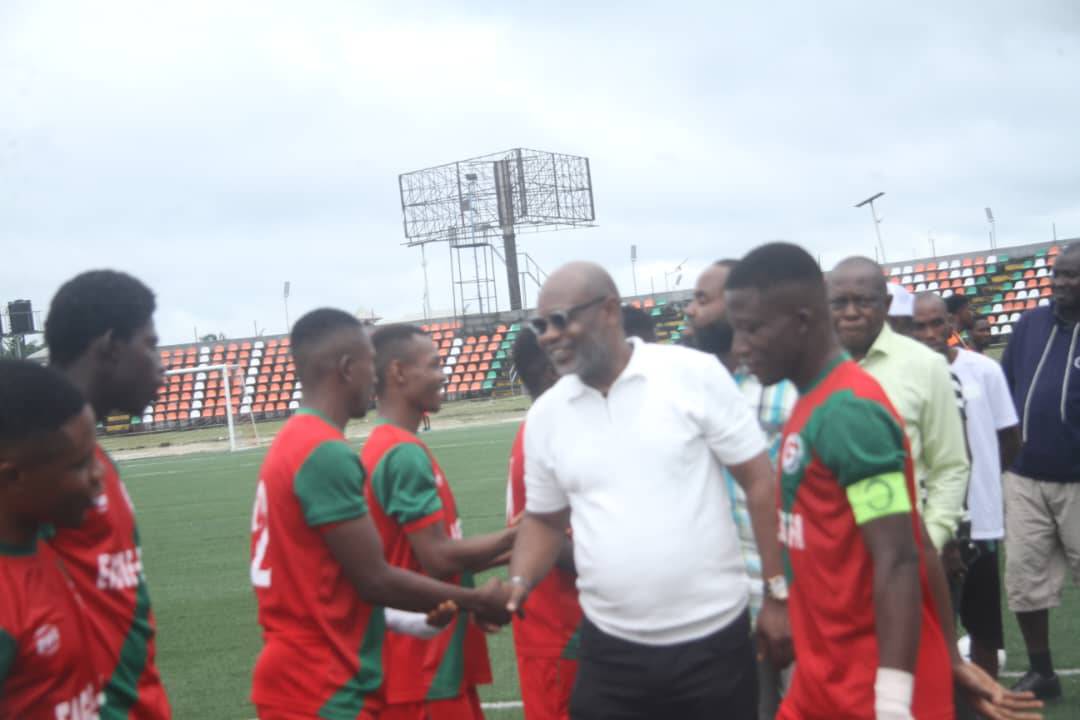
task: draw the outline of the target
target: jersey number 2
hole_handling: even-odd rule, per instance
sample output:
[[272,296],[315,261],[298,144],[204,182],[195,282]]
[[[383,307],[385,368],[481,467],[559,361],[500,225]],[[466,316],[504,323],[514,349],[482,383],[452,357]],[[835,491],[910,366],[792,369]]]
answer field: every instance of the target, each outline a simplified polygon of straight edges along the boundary
[[252,519],[253,547],[253,553],[250,573],[252,585],[257,588],[269,588],[271,584],[271,568],[263,567],[269,544],[268,503],[264,482],[260,481],[257,487],[256,496]]

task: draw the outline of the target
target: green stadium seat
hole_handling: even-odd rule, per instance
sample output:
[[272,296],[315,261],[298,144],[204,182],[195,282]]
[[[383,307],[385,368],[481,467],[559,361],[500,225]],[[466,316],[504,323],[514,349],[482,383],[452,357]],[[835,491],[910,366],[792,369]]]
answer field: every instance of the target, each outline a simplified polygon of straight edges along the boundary
[[496,353],[495,357],[497,361],[507,359],[507,353],[501,350]]
[[491,368],[496,371],[501,370],[503,366],[501,361],[497,360],[496,361],[492,363]]
[[491,391],[494,387],[494,380],[485,380],[482,385],[482,391]]

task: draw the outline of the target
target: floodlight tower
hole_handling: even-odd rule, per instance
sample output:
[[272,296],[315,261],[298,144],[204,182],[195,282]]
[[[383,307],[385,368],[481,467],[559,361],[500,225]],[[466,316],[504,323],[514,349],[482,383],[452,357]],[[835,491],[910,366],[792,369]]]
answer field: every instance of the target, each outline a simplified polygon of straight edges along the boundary
[[869,205],[874,223],[874,226],[881,255],[881,262],[886,262],[885,252],[880,230],[880,225],[883,218],[878,217],[875,210],[874,201],[884,196],[885,192],[878,192],[878,193],[856,204],[854,207],[858,208]]
[[[481,314],[498,312],[498,295],[493,274],[499,261],[505,266],[510,310],[522,310],[522,277],[536,280],[535,261],[517,249],[517,233],[548,231],[564,227],[594,226],[595,216],[589,161],[583,157],[520,148],[402,174],[399,181],[406,245],[412,247],[433,242],[448,242],[451,254],[451,284],[455,308],[475,307]],[[472,255],[471,274],[463,263],[466,251]],[[525,262],[526,272],[519,271],[519,255]],[[501,253],[494,244],[497,236],[501,237]]]

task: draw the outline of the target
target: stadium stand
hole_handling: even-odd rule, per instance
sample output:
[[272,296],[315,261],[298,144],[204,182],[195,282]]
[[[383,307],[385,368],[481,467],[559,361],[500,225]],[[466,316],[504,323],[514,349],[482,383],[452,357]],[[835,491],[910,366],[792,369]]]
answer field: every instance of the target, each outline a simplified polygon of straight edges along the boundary
[[1044,243],[1000,248],[989,252],[957,254],[888,264],[882,266],[889,282],[899,284],[913,292],[935,291],[945,297],[960,293],[970,296],[974,311],[987,317],[991,324],[991,331],[999,343],[1005,342],[1023,311],[1049,304],[1051,295],[1051,270],[1055,258],[1067,241],[1056,243]]
[[[299,407],[304,392],[296,375],[287,335],[255,337],[209,343],[193,343],[161,347],[159,352],[166,370],[191,368],[189,372],[167,375],[156,402],[137,417],[116,416],[107,418],[103,429],[108,433],[169,430],[226,423],[228,401],[221,370],[212,366],[230,365],[228,375],[234,421],[251,418],[257,421],[287,417]],[[512,344],[522,327],[520,322],[490,322],[468,317],[468,331],[462,321],[448,318],[420,325],[437,345],[446,379],[446,398],[451,401],[510,396],[521,392],[510,357]],[[649,311],[657,321],[657,335],[660,342],[678,342],[684,327],[682,309],[689,295],[685,292],[629,299],[630,303]]]

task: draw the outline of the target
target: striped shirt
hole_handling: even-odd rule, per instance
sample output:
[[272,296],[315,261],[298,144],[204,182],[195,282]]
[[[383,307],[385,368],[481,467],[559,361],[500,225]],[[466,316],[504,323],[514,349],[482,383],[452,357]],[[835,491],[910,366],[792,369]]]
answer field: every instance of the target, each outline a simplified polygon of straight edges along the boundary
[[[755,376],[740,368],[733,375],[737,385],[754,409],[760,425],[765,435],[770,462],[776,468],[783,428],[789,417],[798,399],[798,390],[792,382],[785,381],[763,388]],[[745,493],[725,467],[724,474],[732,504],[732,511],[750,583],[750,608],[754,619],[762,606],[764,589],[760,556],[756,545]]]

